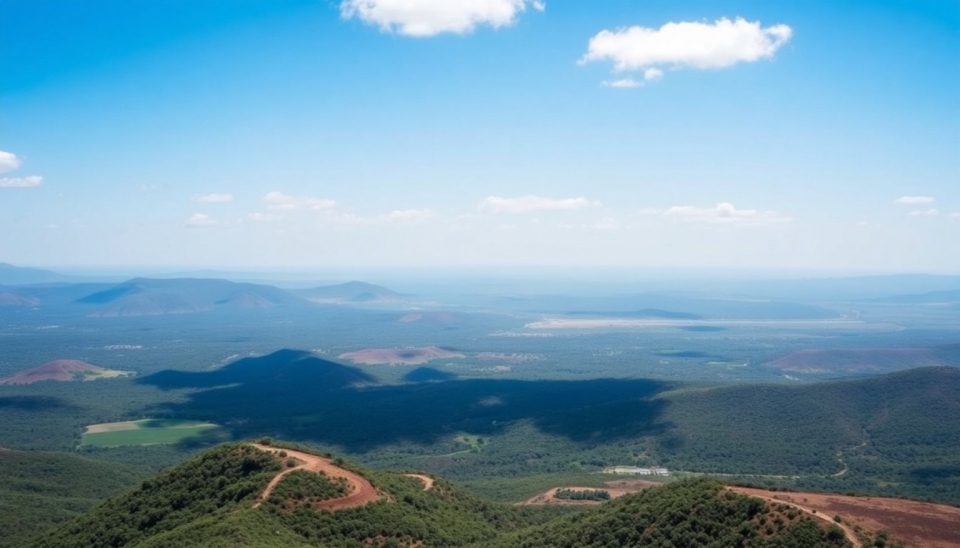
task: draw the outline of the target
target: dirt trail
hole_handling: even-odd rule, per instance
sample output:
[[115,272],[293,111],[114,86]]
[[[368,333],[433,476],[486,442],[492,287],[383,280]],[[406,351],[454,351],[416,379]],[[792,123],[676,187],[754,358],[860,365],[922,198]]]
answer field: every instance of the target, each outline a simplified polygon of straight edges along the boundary
[[760,490],[733,486],[726,487],[735,492],[767,501],[776,504],[782,504],[787,505],[802,511],[810,516],[830,524],[838,527],[842,529],[848,541],[850,541],[855,548],[863,548],[853,529],[844,523],[837,523],[830,517],[822,513],[818,513],[813,509],[802,505],[792,501],[779,498],[775,495],[771,496],[764,494]]
[[262,502],[267,499],[284,476],[296,470],[303,470],[317,473],[322,472],[332,478],[344,478],[351,493],[345,497],[320,502],[313,507],[319,509],[337,510],[363,506],[380,498],[376,490],[367,479],[357,474],[334,465],[330,459],[294,450],[267,446],[259,444],[250,444],[260,450],[269,453],[278,454],[282,451],[286,453],[288,458],[294,458],[300,462],[297,466],[283,470],[272,479],[257,500],[253,507],[259,507]]
[[429,476],[421,474],[403,474],[407,477],[418,479],[424,483],[424,491],[428,491],[432,489],[434,484],[434,479]]

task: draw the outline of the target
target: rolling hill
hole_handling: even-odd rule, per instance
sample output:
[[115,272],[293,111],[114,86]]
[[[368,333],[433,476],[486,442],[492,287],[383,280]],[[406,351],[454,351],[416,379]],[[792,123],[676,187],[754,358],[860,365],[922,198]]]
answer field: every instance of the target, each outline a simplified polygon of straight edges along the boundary
[[73,277],[67,276],[48,270],[32,268],[20,267],[6,263],[0,263],[0,284],[5,285],[20,285],[54,283],[74,281]]
[[[330,460],[297,451],[242,444],[227,444],[211,450],[143,483],[139,489],[112,499],[92,511],[28,544],[32,548],[112,547],[149,548],[168,546],[218,547],[420,547],[541,547],[662,546],[715,547],[739,545],[770,547],[840,548],[850,546],[842,530],[817,524],[812,518],[782,511],[762,500],[724,491],[718,482],[704,481],[683,482],[624,497],[598,508],[570,514],[553,508],[505,505],[483,501],[460,490],[445,480],[418,475],[367,470],[339,459]],[[372,496],[357,504],[336,504],[356,494],[359,482]],[[312,469],[308,461],[326,462]]]
[[345,283],[327,286],[322,286],[308,289],[292,290],[295,294],[311,301],[323,303],[370,303],[396,301],[402,298],[400,294],[381,286],[358,281],[353,281]]
[[273,286],[233,282],[214,279],[155,279],[137,278],[77,299],[76,303],[95,307],[86,315],[93,317],[139,316],[206,312],[218,309],[258,309],[307,305],[307,301]]

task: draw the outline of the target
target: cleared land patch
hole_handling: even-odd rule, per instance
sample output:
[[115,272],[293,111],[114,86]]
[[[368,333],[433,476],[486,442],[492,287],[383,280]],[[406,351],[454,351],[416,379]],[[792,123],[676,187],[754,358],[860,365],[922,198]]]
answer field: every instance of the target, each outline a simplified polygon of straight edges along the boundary
[[444,359],[465,358],[464,354],[454,351],[434,346],[429,347],[390,349],[366,349],[342,354],[338,357],[358,364],[367,365],[421,365],[437,359]]
[[0,385],[25,385],[48,380],[64,382],[75,381],[88,381],[100,379],[133,376],[132,372],[107,369],[78,360],[63,359],[48,362],[40,366],[20,372],[12,376],[0,380]]
[[82,438],[81,445],[105,447],[113,447],[139,445],[174,444],[195,437],[215,433],[220,429],[219,425],[206,422],[160,419],[144,419],[144,420],[96,424],[87,427]]
[[766,363],[765,367],[786,372],[809,374],[828,373],[881,373],[910,368],[948,365],[933,348],[861,348],[859,349],[808,349],[796,351],[776,360]]
[[872,532],[885,531],[891,541],[896,541],[912,548],[954,548],[960,545],[960,508],[939,504],[907,500],[876,497],[859,497],[820,493],[798,492],[781,492],[741,487],[730,487],[736,492],[773,501],[788,503],[817,513],[830,519],[840,515],[843,527],[849,530],[861,529]]

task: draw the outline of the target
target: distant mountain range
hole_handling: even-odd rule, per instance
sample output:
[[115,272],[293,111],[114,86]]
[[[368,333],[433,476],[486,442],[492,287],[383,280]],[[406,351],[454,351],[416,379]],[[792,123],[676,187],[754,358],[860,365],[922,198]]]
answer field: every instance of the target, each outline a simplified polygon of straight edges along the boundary
[[77,281],[76,277],[67,276],[48,270],[41,269],[20,267],[5,263],[0,263],[0,285],[16,285],[39,284]]
[[179,279],[165,280],[137,278],[77,299],[78,304],[96,306],[87,316],[97,317],[135,316],[194,313],[226,308],[257,309],[305,305],[307,301],[273,286],[231,282],[224,280],[192,279]]
[[396,301],[402,299],[401,295],[382,286],[356,281],[346,283],[298,290],[292,290],[292,293],[311,301],[323,303],[367,303]]

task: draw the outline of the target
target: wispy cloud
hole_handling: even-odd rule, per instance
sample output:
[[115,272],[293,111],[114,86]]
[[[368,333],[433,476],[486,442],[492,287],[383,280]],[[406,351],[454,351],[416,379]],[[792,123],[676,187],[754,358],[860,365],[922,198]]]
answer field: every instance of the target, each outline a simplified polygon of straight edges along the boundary
[[542,0],[342,0],[340,4],[341,16],[345,19],[357,18],[365,23],[377,26],[381,31],[414,37],[429,37],[445,33],[466,34],[483,25],[497,28],[512,25],[520,13],[531,7],[540,12],[546,8]]
[[42,176],[28,176],[26,177],[12,177],[14,178],[6,177],[0,178],[0,188],[26,188],[37,187],[41,185],[43,181]]
[[935,199],[933,197],[925,196],[903,196],[896,199],[893,203],[904,205],[913,205],[930,204],[935,202]]
[[636,88],[645,86],[649,82],[659,81],[663,76],[662,70],[655,68],[649,68],[644,71],[642,82],[631,77],[602,82],[603,86],[615,88]]
[[225,203],[234,201],[234,196],[229,193],[212,193],[210,194],[194,196],[193,201],[203,203]]
[[199,213],[195,213],[185,222],[185,226],[189,228],[202,228],[215,226],[219,224],[206,214]]
[[529,195],[513,198],[507,198],[492,196],[485,198],[478,206],[478,211],[496,214],[507,213],[512,214],[546,210],[574,210],[602,205],[599,201],[591,201],[584,197],[558,199]]
[[279,211],[308,210],[319,211],[333,209],[337,205],[336,201],[330,199],[289,195],[276,191],[266,193],[262,199],[268,209]]
[[737,209],[732,203],[724,202],[712,208],[704,208],[692,206],[674,206],[669,208],[663,213],[664,217],[672,218],[685,221],[728,224],[755,225],[790,222],[792,218],[774,211],[761,211],[750,209]]
[[17,169],[20,167],[21,163],[20,159],[13,153],[0,150],[0,173],[6,173]]
[[611,61],[615,72],[645,70],[645,81],[657,80],[664,75],[658,67],[704,69],[717,69],[773,57],[777,50],[792,38],[792,30],[789,26],[780,24],[764,28],[759,21],[750,22],[740,18],[733,20],[722,18],[712,23],[702,22],[673,22],[665,24],[658,29],[636,26],[614,30],[603,30],[590,39],[587,51],[580,60],[581,64],[598,61]]
[[908,212],[908,216],[915,217],[934,217],[940,215],[940,211],[935,208],[924,210],[916,210]]

